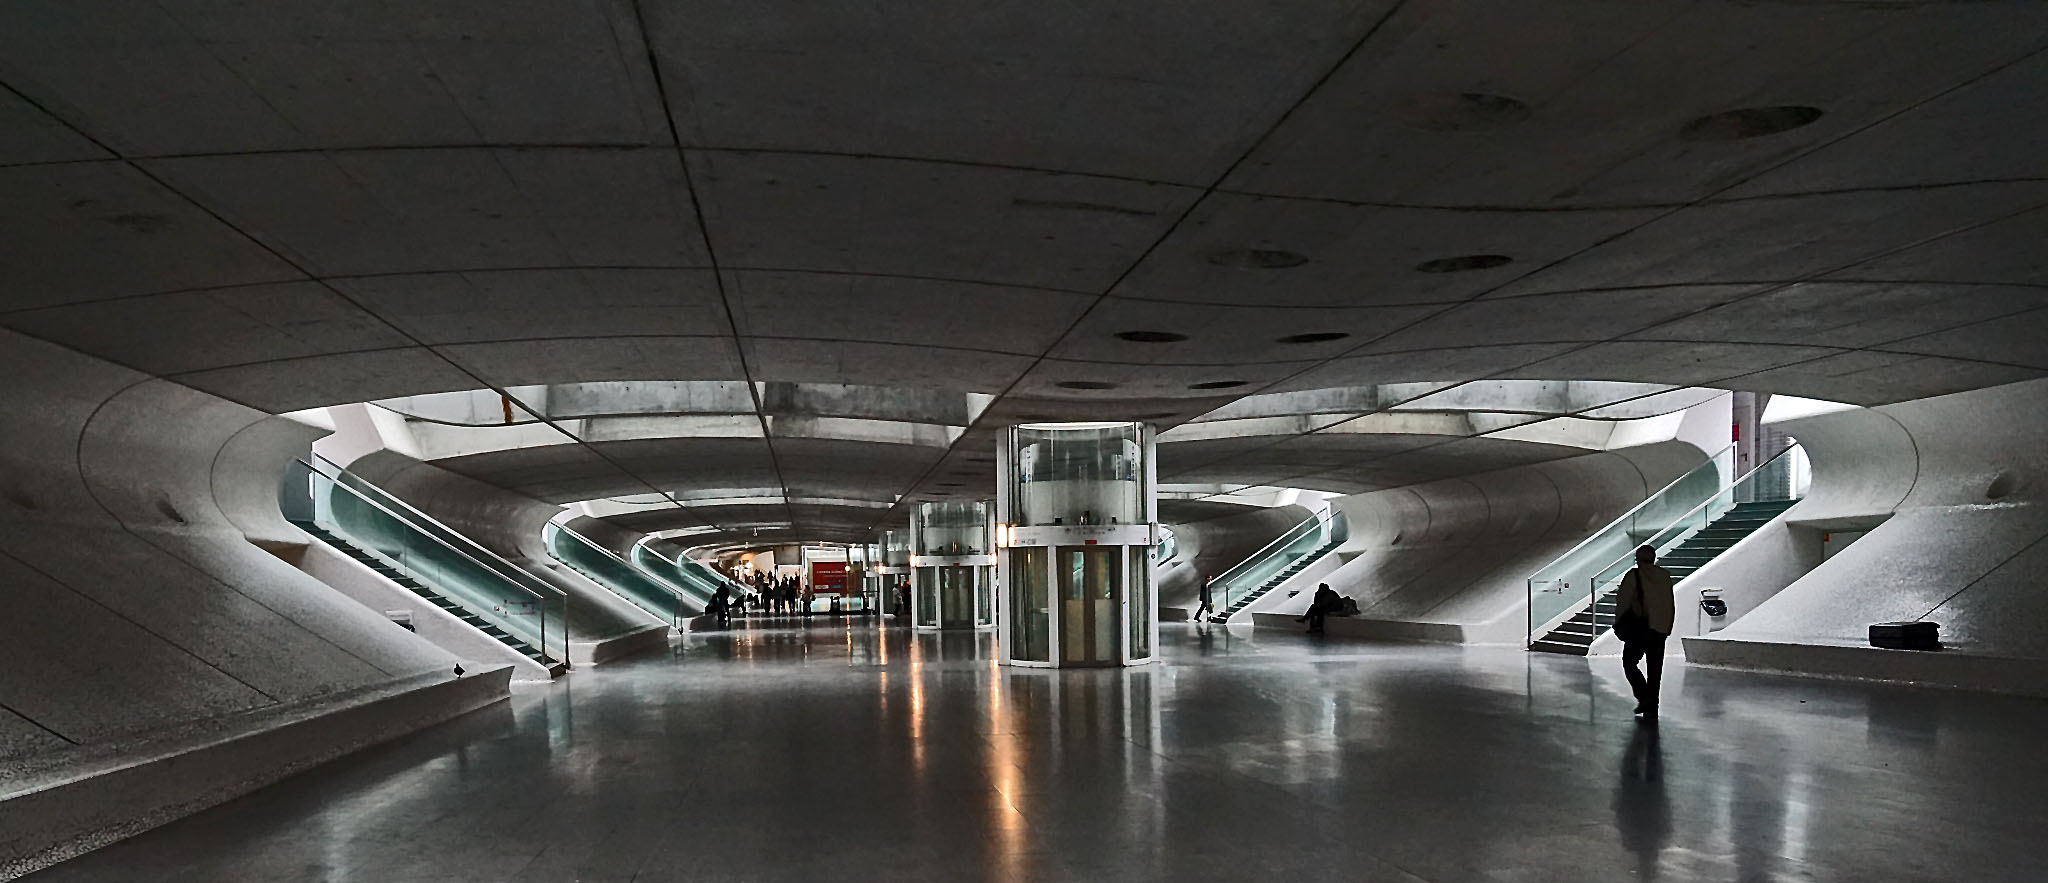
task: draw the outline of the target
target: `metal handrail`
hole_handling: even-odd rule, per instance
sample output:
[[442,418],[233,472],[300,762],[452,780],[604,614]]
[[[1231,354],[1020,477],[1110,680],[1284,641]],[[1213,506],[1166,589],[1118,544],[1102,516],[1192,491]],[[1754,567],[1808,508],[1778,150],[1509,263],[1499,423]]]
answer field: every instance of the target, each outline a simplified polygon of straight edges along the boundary
[[[1696,506],[1674,518],[1669,525],[1652,535],[1645,545],[1655,545],[1656,538],[1695,514],[1704,510],[1723,494],[1734,490],[1780,459],[1802,446],[1794,442],[1725,487],[1717,490]],[[1588,588],[1593,595],[1598,595],[1598,577],[1616,566],[1633,559],[1636,550],[1632,547],[1627,553],[1609,562],[1601,568],[1591,571],[1594,575],[1592,585]]]
[[[1567,551],[1538,568],[1533,573],[1540,574],[1567,560],[1597,540],[1604,538],[1614,526],[1638,514],[1665,495],[1703,466],[1715,464],[1720,456],[1733,450],[1735,444],[1731,443],[1709,455],[1701,465],[1690,469],[1593,533]],[[1721,489],[1717,489],[1713,494],[1718,494]]]
[[1312,535],[1314,531],[1296,533],[1302,526],[1315,525],[1322,529],[1326,541],[1335,529],[1336,519],[1341,516],[1334,506],[1304,521],[1268,545],[1211,583],[1212,589],[1221,586],[1223,594],[1220,602],[1225,608],[1257,587],[1249,584],[1234,592],[1226,577],[1242,568],[1277,554],[1287,545]]
[[1223,573],[1211,578],[1210,583],[1212,587],[1224,584],[1241,570],[1260,560],[1271,550],[1306,534],[1297,532],[1324,519],[1325,515],[1334,510],[1326,510],[1325,513],[1312,515],[1269,542]]
[[[671,559],[652,549],[649,544],[657,538],[651,536],[643,535],[632,547],[635,552],[643,551],[657,560],[673,566],[679,571],[685,571],[682,557]],[[630,562],[635,559],[630,552],[626,559]],[[710,572],[722,579],[722,575],[718,575],[715,570]],[[644,571],[646,567],[639,568]],[[738,586],[737,582],[732,584]]]
[[[530,593],[535,593],[532,585],[567,600],[568,593],[543,581],[484,546],[420,510],[370,481],[327,458],[316,453],[314,457],[332,468],[335,472],[352,477],[385,499],[410,513],[410,517],[394,512],[388,507],[371,502],[385,512],[402,521],[422,521],[447,534],[463,540],[489,561],[480,560],[427,531],[421,530],[442,545],[455,551],[482,567],[499,573]],[[341,483],[340,476],[324,473],[339,486],[347,487],[358,496],[368,499],[359,489]],[[304,464],[318,472],[319,468],[301,459]]]
[[[421,529],[409,518],[397,512],[358,489],[343,482],[336,476],[321,471],[314,464],[303,459],[295,460],[314,473],[328,479],[334,488],[338,488],[400,522],[412,527],[416,533],[485,570],[502,576],[498,569],[486,564],[470,554],[425,530]],[[547,639],[546,595],[516,581],[510,581],[513,587],[541,601],[538,607],[540,639],[540,651],[544,659],[550,657]],[[568,662],[568,639],[566,625],[568,602],[568,593],[549,587],[563,602],[562,651],[558,659],[565,664]],[[355,475],[323,457],[318,458],[344,474]],[[435,521],[435,525],[459,537],[461,535],[450,528]],[[380,493],[404,505],[394,497],[380,488]],[[418,512],[410,506],[404,507],[411,511]]]
[[[544,526],[544,531],[551,528],[558,533],[567,535],[589,548],[636,573],[642,574],[676,596],[678,602],[692,600],[686,591],[665,578],[625,559],[587,537],[559,522],[551,521]],[[675,615],[678,625],[682,618],[682,604],[678,603]]]

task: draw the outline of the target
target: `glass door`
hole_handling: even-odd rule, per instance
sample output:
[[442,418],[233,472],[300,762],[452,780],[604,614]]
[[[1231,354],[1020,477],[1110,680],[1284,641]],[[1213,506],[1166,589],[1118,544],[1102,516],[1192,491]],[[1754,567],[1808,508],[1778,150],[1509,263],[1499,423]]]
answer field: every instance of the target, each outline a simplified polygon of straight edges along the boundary
[[1051,662],[1049,643],[1050,637],[1051,597],[1048,587],[1048,550],[1042,546],[1010,549],[1010,584],[1007,588],[1010,607],[1007,617],[1009,635],[1010,658],[1021,661]]
[[937,568],[939,584],[939,626],[950,629],[965,629],[973,627],[974,598],[974,568],[967,566],[945,566]]
[[976,596],[975,621],[978,626],[994,625],[996,610],[996,594],[995,589],[996,571],[994,567],[976,567]]
[[1120,547],[1060,547],[1057,552],[1057,573],[1061,597],[1059,631],[1062,663],[1080,665],[1121,663],[1118,639],[1122,630],[1117,585]]
[[916,569],[916,584],[918,594],[914,603],[915,625],[925,627],[933,627],[938,626],[940,589],[938,573],[952,568],[921,567]]

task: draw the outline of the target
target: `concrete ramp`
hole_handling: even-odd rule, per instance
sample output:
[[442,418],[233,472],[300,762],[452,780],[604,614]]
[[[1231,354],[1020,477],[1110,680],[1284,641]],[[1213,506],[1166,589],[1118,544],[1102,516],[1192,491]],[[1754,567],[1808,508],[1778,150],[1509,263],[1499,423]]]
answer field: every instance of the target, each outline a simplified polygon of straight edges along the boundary
[[[0,376],[8,377],[0,418],[9,433],[8,458],[0,467],[0,584],[9,600],[0,627],[0,802],[0,867],[14,873],[225,799],[341,751],[419,728],[505,696],[504,677],[439,694],[459,661],[264,550],[305,540],[277,511],[283,465],[306,449],[318,430],[45,343],[0,330]],[[316,720],[354,708],[349,726],[310,726],[287,744],[248,754],[239,765],[188,765],[180,775],[154,776],[149,770],[186,755],[162,748],[166,740],[203,729],[213,743],[249,738],[270,729],[287,710],[298,721]],[[105,789],[93,783],[118,768],[134,787]],[[400,704],[362,708],[371,694]]]
[[[1747,570],[1702,571],[1695,580],[1722,585],[1751,608],[1724,631],[1684,640],[1688,660],[1706,664],[2048,694],[2048,595],[2040,590],[2048,555],[2048,381],[2029,382],[1869,409],[1838,409],[1773,423],[1808,447],[1814,467],[1813,493],[1787,514],[1780,536],[1765,539]],[[1869,624],[1897,620],[1938,622],[1947,650],[1937,653],[1875,649],[1866,645]],[[1867,529],[1867,533],[1823,562],[1814,561],[1824,532]]]

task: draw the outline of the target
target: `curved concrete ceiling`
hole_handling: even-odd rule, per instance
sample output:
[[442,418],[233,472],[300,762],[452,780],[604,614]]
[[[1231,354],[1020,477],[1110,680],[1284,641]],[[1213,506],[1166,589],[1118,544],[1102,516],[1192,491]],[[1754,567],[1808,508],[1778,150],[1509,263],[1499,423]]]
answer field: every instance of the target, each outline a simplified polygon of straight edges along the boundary
[[[7,241],[0,325],[270,411],[425,394],[546,384],[662,380],[740,382],[762,431],[725,454],[647,455],[574,435],[584,462],[511,464],[561,488],[781,487],[788,498],[847,498],[846,464],[767,427],[764,384],[846,384],[982,397],[983,405],[936,460],[878,459],[902,496],[987,471],[958,452],[991,450],[992,428],[1023,419],[1139,418],[1177,425],[1250,397],[1389,385],[1564,378],[1748,389],[1875,405],[2048,375],[2048,150],[2040,149],[2048,107],[2048,8],[2039,3],[1699,2],[1578,5],[1296,0],[1260,6],[1196,0],[1151,12],[1021,1],[934,8],[649,1],[588,4],[235,4],[25,0],[0,7],[0,240]],[[1388,439],[1315,430],[1259,449],[1271,473],[1321,467]],[[1512,451],[1541,443],[1448,436],[1451,445]],[[1185,481],[1209,481],[1222,467],[1189,459]]]

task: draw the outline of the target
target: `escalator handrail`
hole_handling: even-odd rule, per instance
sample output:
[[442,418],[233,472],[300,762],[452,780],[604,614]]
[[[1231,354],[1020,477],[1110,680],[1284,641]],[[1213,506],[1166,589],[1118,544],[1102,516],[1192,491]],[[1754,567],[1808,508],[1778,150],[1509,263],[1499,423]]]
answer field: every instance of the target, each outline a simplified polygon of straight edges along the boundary
[[[501,556],[407,503],[361,476],[318,454],[313,454],[315,458],[340,474],[352,477],[410,514],[402,514],[341,480],[339,475],[329,474],[314,464],[302,459],[297,461],[332,481],[335,486],[342,488],[442,546],[486,570],[496,573],[527,593],[543,600],[550,594],[566,600],[568,593],[538,579]],[[487,560],[482,560],[418,525],[414,521],[424,521],[448,535],[464,540]]]
[[[497,569],[486,564],[463,550],[420,528],[409,519],[360,491],[324,473],[319,473],[331,481],[334,487],[339,488],[389,516],[410,527],[417,533],[485,570],[502,576]],[[546,600],[545,595],[515,581],[507,580],[512,586],[537,599]],[[300,459],[299,463],[312,468],[312,464]],[[566,593],[556,592],[566,598]]]
[[552,529],[561,534],[565,534],[593,550],[632,571],[648,578],[681,600],[693,600],[685,590],[659,575],[622,558],[608,549],[559,522],[549,521],[544,529]]
[[[1615,526],[1636,515],[1668,493],[1702,467],[1715,464],[1722,454],[1732,452],[1735,446],[1731,443],[1709,455],[1700,465],[1688,470],[1591,534],[1567,551],[1536,569],[1532,574],[1542,574],[1566,561],[1593,543],[1607,536]],[[1708,501],[1740,480],[1725,487],[1718,487],[1707,496]]]
[[[1725,487],[1719,489],[1691,509],[1673,519],[1671,523],[1640,545],[1656,545],[1657,538],[1695,514],[1703,511],[1724,493],[1730,493],[1744,484],[1763,470],[1795,450],[1800,450],[1800,445],[1795,442],[1771,457]],[[1595,576],[1591,591],[1598,598],[1598,576],[1606,573],[1618,566],[1633,559],[1636,550],[1633,546],[1626,553],[1593,572]]]
[[[1304,526],[1319,525],[1324,533],[1324,539],[1309,551],[1312,555],[1315,550],[1331,544],[1337,520],[1343,515],[1333,506],[1310,517],[1281,535],[1256,552],[1211,581],[1212,589],[1220,588],[1224,594],[1225,607],[1230,603],[1232,592],[1228,583],[1243,569],[1274,554],[1286,545],[1311,535],[1313,531],[1299,532]],[[1245,593],[1255,591],[1257,587],[1245,587]]]

